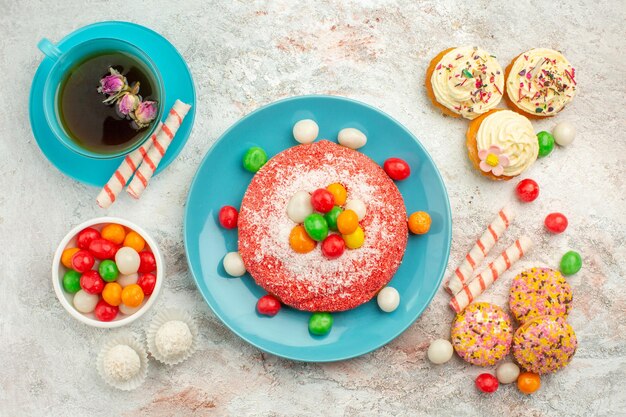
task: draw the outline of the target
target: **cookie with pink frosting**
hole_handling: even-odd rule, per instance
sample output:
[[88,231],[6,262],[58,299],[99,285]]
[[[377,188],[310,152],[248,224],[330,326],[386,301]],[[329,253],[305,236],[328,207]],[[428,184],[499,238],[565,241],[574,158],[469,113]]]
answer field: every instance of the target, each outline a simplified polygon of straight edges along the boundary
[[451,340],[456,353],[464,360],[474,365],[483,366],[493,365],[505,357],[510,349],[513,336],[511,321],[507,313],[498,306],[484,302],[478,302],[469,305],[465,310],[456,316],[451,329]]
[[509,297],[509,308],[516,320],[522,324],[535,317],[542,316],[560,316],[566,318],[571,308],[573,297],[571,287],[560,272],[549,268],[534,268],[524,271],[515,277],[510,288]]
[[532,318],[517,330],[513,339],[513,354],[516,360],[525,370],[539,374],[544,374],[557,371],[567,365],[575,354],[577,347],[577,339],[573,328],[567,323],[563,317],[545,316]]

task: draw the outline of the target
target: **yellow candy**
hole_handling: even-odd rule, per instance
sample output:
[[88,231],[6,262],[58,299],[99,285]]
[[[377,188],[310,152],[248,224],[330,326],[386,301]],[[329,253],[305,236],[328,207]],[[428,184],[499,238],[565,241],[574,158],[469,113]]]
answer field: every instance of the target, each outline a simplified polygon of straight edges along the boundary
[[131,230],[125,237],[123,242],[123,246],[130,247],[134,249],[135,251],[140,252],[144,249],[145,245],[145,240],[137,233]]
[[343,206],[346,202],[347,196],[347,190],[342,184],[338,183],[334,183],[325,188],[333,195],[334,199],[335,205],[339,206]]
[[62,252],[61,261],[63,265],[67,268],[72,268],[71,260],[74,254],[80,250],[79,248],[69,248],[67,249],[66,249]]
[[102,292],[102,297],[104,301],[113,306],[119,306],[122,302],[122,289],[121,285],[116,282],[111,282],[106,284]]
[[142,302],[144,298],[144,294],[142,288],[137,284],[132,284],[123,288],[121,295],[121,299],[124,305],[130,307],[135,307],[139,306]]
[[346,245],[349,249],[358,249],[363,245],[365,237],[363,229],[358,225],[357,228],[353,233],[342,236]]
[[101,234],[103,238],[108,240],[118,245],[123,243],[125,238],[126,234],[124,227],[118,224],[109,224],[102,229]]

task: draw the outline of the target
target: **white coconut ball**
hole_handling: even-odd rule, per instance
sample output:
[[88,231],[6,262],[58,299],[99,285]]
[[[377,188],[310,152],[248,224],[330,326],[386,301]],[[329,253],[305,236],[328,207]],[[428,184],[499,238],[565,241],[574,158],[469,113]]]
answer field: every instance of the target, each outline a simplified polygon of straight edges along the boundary
[[300,143],[305,144],[311,143],[317,138],[319,131],[319,127],[315,121],[311,119],[305,119],[297,122],[293,127],[293,135],[296,141]]
[[349,200],[347,201],[345,206],[345,210],[350,210],[354,211],[357,215],[359,221],[360,221],[365,217],[366,213],[366,206],[364,202],[360,200],[355,199],[353,200]]
[[502,364],[497,368],[496,373],[497,378],[500,383],[504,384],[508,384],[517,381],[520,371],[519,367],[515,364],[511,362],[507,362]]
[[289,218],[293,221],[298,224],[303,223],[306,218],[314,211],[311,201],[311,195],[306,191],[297,191],[291,198],[287,206],[287,214]]
[[338,137],[338,141],[340,145],[356,150],[364,146],[367,142],[367,138],[365,134],[359,130],[355,128],[344,128],[339,132]]
[[125,345],[118,345],[111,348],[105,355],[103,364],[104,366],[104,371],[107,375],[109,377],[117,381],[126,381],[132,378],[139,373],[141,366],[141,362],[139,356],[135,350],[129,346]]
[[238,252],[230,252],[223,258],[223,265],[226,273],[233,277],[238,277],[242,276],[246,273],[246,269],[242,258]]
[[437,339],[432,341],[428,349],[427,356],[430,361],[435,364],[442,364],[448,362],[452,358],[453,354],[453,347],[451,343],[447,340],[443,339]]
[[399,305],[400,301],[400,294],[395,288],[391,287],[385,287],[378,293],[377,298],[377,302],[380,309],[385,312],[389,313],[395,311]]
[[553,128],[552,133],[556,143],[560,146],[566,146],[572,143],[575,137],[576,132],[575,129],[571,123],[565,121],[559,123]]
[[90,294],[81,289],[74,295],[73,300],[73,304],[76,309],[77,310],[82,313],[88,313],[93,312],[99,300],[99,296],[96,294]]

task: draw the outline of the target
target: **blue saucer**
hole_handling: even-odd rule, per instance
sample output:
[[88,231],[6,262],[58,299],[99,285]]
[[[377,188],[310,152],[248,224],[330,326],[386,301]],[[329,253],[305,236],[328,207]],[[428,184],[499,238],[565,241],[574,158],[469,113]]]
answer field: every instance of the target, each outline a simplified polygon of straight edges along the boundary
[[[267,352],[290,359],[315,362],[335,361],[356,357],[383,346],[399,335],[417,319],[431,301],[442,280],[450,252],[452,220],[448,198],[441,176],[429,155],[416,138],[400,124],[379,110],[359,102],[339,97],[321,96],[305,96],[278,101],[249,114],[229,129],[209,151],[198,169],[189,192],[184,221],[184,238],[188,264],[200,291],[217,316],[234,332],[248,342]],[[259,146],[265,149],[270,157],[297,143],[291,133],[294,122],[311,117],[320,125],[319,138],[335,139],[340,129],[354,126],[368,135],[367,145],[359,150],[381,165],[388,157],[400,157],[410,164],[412,172],[409,178],[397,184],[404,197],[408,213],[421,210],[429,212],[433,220],[430,233],[420,236],[410,236],[403,262],[390,284],[401,293],[401,304],[395,312],[388,314],[380,312],[375,299],[353,310],[334,314],[333,330],[325,337],[314,337],[307,331],[310,313],[284,308],[273,319],[258,315],[255,310],[256,301],[265,293],[248,274],[240,278],[229,278],[222,267],[222,259],[227,252],[237,250],[237,231],[220,228],[216,214],[224,204],[238,207],[253,175],[242,168],[242,156],[250,146]]]
[[[103,37],[123,39],[134,44],[149,55],[161,72],[166,93],[165,115],[173,105],[176,99],[192,105],[188,114],[156,171],[155,175],[167,167],[181,151],[190,135],[194,120],[196,100],[193,80],[190,72],[183,58],[171,43],[154,31],[134,23],[110,21],[89,25],[72,32],[56,44],[62,50],[66,50],[86,40]],[[122,162],[123,157],[108,159],[94,159],[82,156],[70,150],[58,141],[48,126],[44,115],[42,94],[45,81],[52,64],[51,59],[45,58],[36,72],[31,88],[29,102],[31,128],[38,145],[49,161],[63,173],[81,182],[96,186],[103,186]]]

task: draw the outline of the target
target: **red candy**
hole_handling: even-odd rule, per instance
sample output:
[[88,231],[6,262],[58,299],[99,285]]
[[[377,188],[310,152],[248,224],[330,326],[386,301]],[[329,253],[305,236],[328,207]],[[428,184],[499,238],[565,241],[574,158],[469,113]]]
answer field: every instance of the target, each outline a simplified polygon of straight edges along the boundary
[[475,381],[476,387],[481,391],[487,393],[492,393],[497,390],[499,385],[498,380],[496,377],[488,373],[483,373],[478,376]]
[[534,180],[530,179],[525,179],[520,181],[516,187],[516,192],[517,196],[521,201],[526,202],[532,202],[538,197],[539,193],[539,189],[538,185]]
[[331,234],[322,241],[321,248],[322,254],[329,259],[335,259],[341,256],[345,249],[345,243],[344,239],[340,236],[336,234]]
[[388,158],[384,163],[383,167],[385,171],[390,178],[394,180],[399,181],[403,180],[409,177],[410,173],[410,168],[408,164],[404,160],[397,158]]
[[332,193],[325,189],[316,189],[311,195],[311,204],[315,210],[321,213],[326,213],[330,211],[334,206],[334,197]]
[[143,273],[147,273],[152,272],[156,270],[156,260],[153,253],[149,251],[143,251],[139,253],[140,259],[140,263],[139,267],[138,272]]
[[71,259],[72,270],[73,269],[78,272],[82,273],[89,270],[93,267],[95,260],[93,255],[89,251],[85,250],[80,250],[74,254]]
[[119,246],[105,239],[99,238],[94,240],[90,242],[89,247],[89,251],[96,258],[101,260],[108,259],[113,259],[119,248]]
[[79,232],[76,239],[76,245],[81,249],[88,249],[89,245],[92,241],[101,237],[100,233],[95,229],[91,227],[88,227]]
[[272,317],[278,313],[281,308],[281,304],[279,300],[275,297],[271,295],[265,295],[258,300],[256,308],[259,314],[266,315]]
[[80,280],[80,287],[86,292],[90,294],[100,294],[103,290],[105,285],[104,281],[96,270],[88,270],[81,275]]
[[232,229],[237,227],[238,213],[237,208],[230,206],[223,206],[220,210],[218,216],[219,222],[221,226],[227,229]]
[[544,223],[547,229],[551,232],[557,234],[561,233],[565,231],[568,225],[568,221],[566,217],[561,213],[552,213],[548,215],[545,219]]
[[141,275],[137,281],[137,283],[141,288],[145,296],[151,295],[155,287],[156,283],[156,276],[151,273],[146,273],[148,274]]
[[117,306],[113,306],[107,303],[103,300],[100,300],[97,304],[94,310],[94,314],[98,320],[107,322],[113,320],[117,316],[119,309]]

